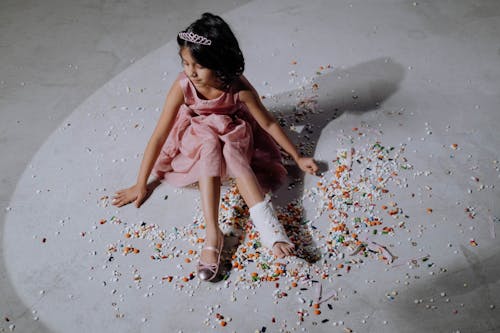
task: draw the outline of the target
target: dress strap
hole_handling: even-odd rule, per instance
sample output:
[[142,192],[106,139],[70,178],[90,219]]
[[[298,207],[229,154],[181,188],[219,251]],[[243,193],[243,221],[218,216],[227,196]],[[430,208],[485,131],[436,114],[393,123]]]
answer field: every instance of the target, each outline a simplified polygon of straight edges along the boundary
[[178,79],[180,83],[183,92],[185,104],[189,106],[195,103],[195,99],[193,95],[194,92],[192,91],[191,86],[189,83],[189,78],[184,74],[186,73],[182,72],[178,74]]
[[[239,90],[235,91],[233,91],[233,98],[234,104],[238,104],[240,102],[239,95]],[[233,87],[230,88],[233,90]],[[234,90],[236,90],[235,88]]]

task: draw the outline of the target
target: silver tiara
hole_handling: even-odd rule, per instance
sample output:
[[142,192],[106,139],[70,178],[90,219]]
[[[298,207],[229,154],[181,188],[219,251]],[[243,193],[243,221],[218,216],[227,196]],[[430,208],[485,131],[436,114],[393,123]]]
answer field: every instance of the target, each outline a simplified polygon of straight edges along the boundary
[[205,45],[211,45],[212,41],[209,39],[203,36],[201,36],[192,32],[179,32],[179,37],[184,40],[188,41],[192,43],[200,44]]

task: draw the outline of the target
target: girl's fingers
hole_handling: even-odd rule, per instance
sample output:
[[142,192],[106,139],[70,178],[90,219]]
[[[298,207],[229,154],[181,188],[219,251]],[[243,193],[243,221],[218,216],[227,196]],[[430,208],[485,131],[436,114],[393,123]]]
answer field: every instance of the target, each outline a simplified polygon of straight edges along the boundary
[[113,205],[116,205],[123,201],[123,199],[120,195],[120,197],[115,197],[112,201]]
[[124,200],[124,199],[120,201],[118,207],[121,207],[131,202],[128,200]]
[[[138,196],[136,195],[128,189],[124,189],[116,192],[115,195],[112,200],[112,203],[114,206],[121,207],[132,202],[137,199],[138,199]],[[141,206],[139,200],[136,204],[137,207]],[[142,199],[145,196],[141,196],[141,201]]]
[[294,252],[294,246],[288,245],[290,244],[278,243],[273,249],[273,254],[278,258],[282,258],[288,256],[292,256]]

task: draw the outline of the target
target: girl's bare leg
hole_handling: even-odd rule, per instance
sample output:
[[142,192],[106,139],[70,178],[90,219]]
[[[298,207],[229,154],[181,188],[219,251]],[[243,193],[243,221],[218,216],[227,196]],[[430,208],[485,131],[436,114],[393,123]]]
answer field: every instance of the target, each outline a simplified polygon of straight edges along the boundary
[[[198,180],[201,197],[202,209],[206,226],[205,246],[210,246],[218,248],[223,237],[223,234],[219,227],[218,221],[219,211],[220,192],[221,182],[219,177],[203,177]],[[215,251],[202,251],[200,255],[200,260],[208,264],[217,263],[218,255]]]
[[[246,203],[250,208],[256,204],[264,201],[264,194],[259,184],[257,179],[253,173],[249,174],[236,179],[237,186],[239,191]],[[292,255],[294,247],[290,244],[283,242],[276,242],[273,246],[272,250],[273,254],[280,258],[287,256]]]

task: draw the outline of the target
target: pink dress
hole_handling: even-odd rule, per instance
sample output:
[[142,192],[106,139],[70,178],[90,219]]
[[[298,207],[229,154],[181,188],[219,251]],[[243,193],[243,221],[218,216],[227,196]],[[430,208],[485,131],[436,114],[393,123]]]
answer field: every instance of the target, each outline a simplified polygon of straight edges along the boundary
[[174,124],[154,166],[153,172],[158,178],[162,178],[171,185],[181,187],[196,183],[200,177],[221,177],[222,181],[232,178],[237,178],[254,172],[263,190],[268,191],[274,189],[282,183],[287,172],[282,163],[280,150],[272,138],[258,124],[249,112],[245,104],[240,101],[238,92],[232,87],[216,99],[206,100],[199,97],[194,85],[183,72],[179,76],[185,103],[180,107]]

